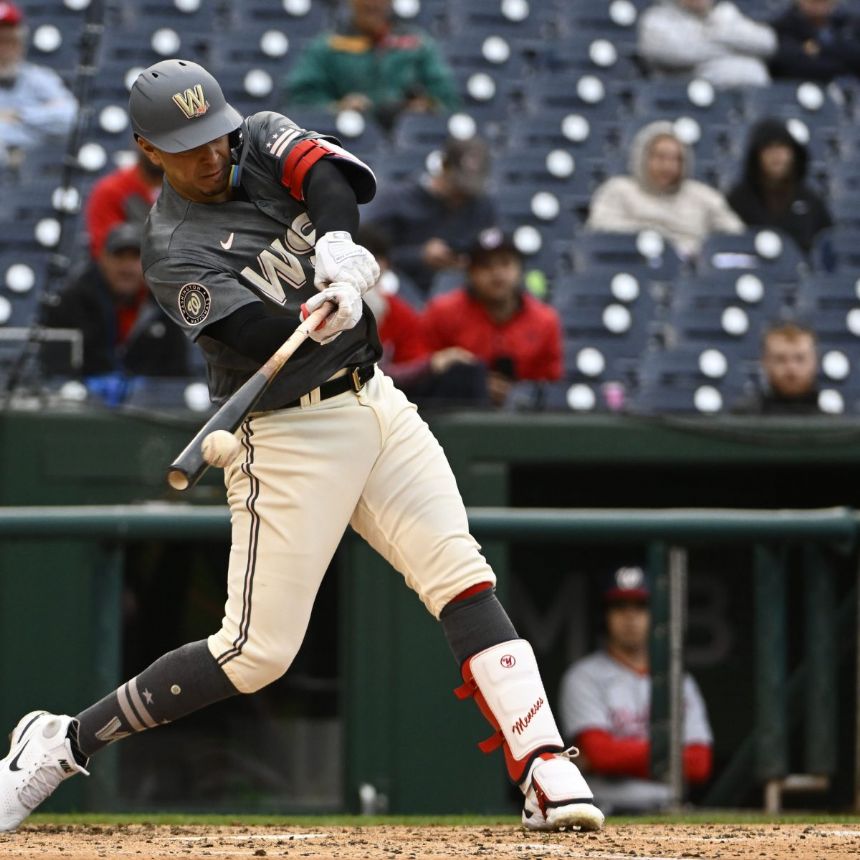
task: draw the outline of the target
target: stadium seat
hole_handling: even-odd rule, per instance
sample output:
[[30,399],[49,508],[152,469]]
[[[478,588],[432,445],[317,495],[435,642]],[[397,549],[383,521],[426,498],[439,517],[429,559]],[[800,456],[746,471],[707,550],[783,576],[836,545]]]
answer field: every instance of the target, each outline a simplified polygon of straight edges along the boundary
[[796,284],[807,268],[807,262],[802,252],[788,235],[776,229],[750,229],[740,235],[712,234],[703,243],[698,260],[698,268],[703,273],[728,269],[756,271],[764,277],[786,284]]
[[585,213],[595,186],[584,162],[580,168],[577,160],[568,149],[541,150],[534,148],[520,151],[510,151],[494,157],[491,167],[495,193],[503,204],[509,191],[525,189],[535,194],[541,191],[551,192],[560,203],[561,207],[568,211],[579,210]]
[[308,44],[309,40],[289,31],[286,22],[281,23],[262,20],[249,23],[216,33],[211,36],[209,48],[210,60],[214,69],[221,69],[232,66],[239,66],[247,69],[261,68],[270,73],[276,84],[276,90],[280,90],[287,73]]
[[[649,284],[626,272],[612,273],[586,273],[579,275],[560,276],[554,281],[551,303],[558,313],[565,331],[576,332],[582,310],[591,311],[595,309],[606,314],[606,309],[618,306],[633,315],[637,322],[643,322],[653,334],[659,318],[656,297]],[[620,321],[625,321],[622,313]]]
[[675,280],[672,285],[671,307],[695,310],[700,309],[704,312],[732,307],[741,308],[751,319],[767,321],[776,319],[787,312],[789,303],[785,286],[753,272],[719,271],[683,276]]
[[753,361],[759,356],[761,336],[771,319],[738,304],[724,307],[716,306],[699,306],[680,301],[670,306],[667,321],[667,343],[671,345],[684,342],[701,346],[712,346],[720,349],[737,361]]
[[565,108],[573,112],[580,113],[591,121],[612,121],[617,122],[626,109],[625,103],[615,82],[597,74],[573,72],[558,73],[550,71],[541,71],[532,76],[524,82],[524,97],[527,110],[534,113],[549,108]]
[[460,76],[482,72],[492,75],[495,79],[504,78],[519,80],[525,75],[527,68],[525,56],[516,44],[511,45],[502,35],[492,35],[477,39],[472,33],[460,33],[445,39],[443,47],[444,55],[449,64]]
[[653,231],[643,231],[638,234],[591,232],[583,232],[575,238],[571,248],[571,260],[573,271],[578,272],[611,271],[616,272],[647,273],[653,281],[666,281],[676,277],[681,268],[681,261],[669,244]]
[[574,161],[574,169],[581,174],[583,170],[599,181],[607,176],[626,170],[627,154],[619,150],[620,125],[616,119],[604,117],[596,118],[587,111],[581,111],[564,106],[559,106],[513,114],[508,121],[507,151],[515,153],[534,151],[550,152],[556,150],[567,152]]
[[735,90],[718,90],[705,80],[659,80],[638,81],[634,91],[633,108],[635,115],[641,117],[673,117],[688,116],[694,118],[703,126],[726,126],[739,120],[741,115],[741,103]]
[[470,0],[470,2],[455,3],[449,4],[449,25],[452,32],[473,34],[477,41],[495,35],[502,36],[510,42],[516,42],[538,48],[557,33],[556,12],[550,3],[523,3],[516,0]]
[[[392,140],[396,149],[403,151],[419,151],[426,152],[436,149],[441,149],[451,133],[449,129],[450,116],[441,116],[436,114],[411,112],[402,114],[397,119],[392,134]],[[478,130],[474,126],[466,137],[472,137]]]
[[819,233],[814,240],[811,255],[812,265],[815,270],[824,272],[857,271],[860,267],[860,230],[841,226],[834,226]]
[[265,22],[284,27],[291,38],[310,38],[320,35],[331,28],[333,21],[330,13],[331,5],[323,0],[255,0],[234,0],[228,6],[228,20],[231,26],[241,27],[251,24],[255,25]]
[[630,403],[630,412],[646,414],[715,414],[727,412],[742,395],[750,380],[742,363],[721,345],[697,344],[683,344],[667,350],[650,350],[643,355],[640,367],[639,386]]
[[569,412],[582,413],[605,412],[610,409],[606,393],[608,389],[592,382],[577,380],[565,380],[561,381],[521,381],[513,384],[504,405],[504,410],[508,412]]
[[587,73],[598,74],[609,78],[631,81],[641,73],[633,55],[633,50],[629,46],[619,44],[611,34],[578,30],[570,35],[551,41],[540,55],[539,65],[555,72],[568,73]]

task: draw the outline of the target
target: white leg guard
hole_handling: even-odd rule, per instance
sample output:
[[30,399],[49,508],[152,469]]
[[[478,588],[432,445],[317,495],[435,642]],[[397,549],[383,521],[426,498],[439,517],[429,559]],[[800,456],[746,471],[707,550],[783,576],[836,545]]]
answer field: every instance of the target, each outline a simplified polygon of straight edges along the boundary
[[570,827],[585,830],[601,829],[604,815],[593,805],[593,795],[569,754],[563,752],[564,746],[549,705],[532,648],[526,640],[518,639],[496,645],[473,656],[463,666],[464,684],[454,692],[460,699],[473,696],[481,711],[496,731],[495,735],[478,745],[485,753],[503,746],[508,773],[526,795],[522,823],[530,829],[558,830]]

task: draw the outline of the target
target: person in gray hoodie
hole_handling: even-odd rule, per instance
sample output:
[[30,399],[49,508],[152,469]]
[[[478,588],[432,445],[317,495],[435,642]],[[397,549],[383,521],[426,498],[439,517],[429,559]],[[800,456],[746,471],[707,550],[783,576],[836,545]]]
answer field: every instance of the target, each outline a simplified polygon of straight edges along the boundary
[[692,153],[678,137],[671,122],[657,121],[647,125],[636,134],[631,145],[630,160],[630,175],[611,177],[596,190],[592,199],[586,229],[595,232],[634,233],[647,229],[655,230],[671,243],[682,257],[694,256],[707,236],[712,233],[740,233],[744,231],[744,224],[719,191],[699,181],[689,178],[692,171]]
[[771,81],[766,62],[777,50],[777,38],[772,28],[766,24],[756,22],[745,15],[731,2],[714,2],[710,0],[660,0],[645,11],[640,19],[638,37],[638,53],[653,72],[702,78],[719,88],[767,85]]

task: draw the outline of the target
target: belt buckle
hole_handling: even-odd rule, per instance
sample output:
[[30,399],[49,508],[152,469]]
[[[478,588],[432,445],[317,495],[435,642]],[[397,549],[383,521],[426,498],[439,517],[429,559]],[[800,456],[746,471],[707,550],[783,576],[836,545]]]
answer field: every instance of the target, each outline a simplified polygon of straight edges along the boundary
[[351,370],[351,379],[354,392],[358,392],[361,391],[365,383],[361,379],[359,374],[360,368],[356,367]]

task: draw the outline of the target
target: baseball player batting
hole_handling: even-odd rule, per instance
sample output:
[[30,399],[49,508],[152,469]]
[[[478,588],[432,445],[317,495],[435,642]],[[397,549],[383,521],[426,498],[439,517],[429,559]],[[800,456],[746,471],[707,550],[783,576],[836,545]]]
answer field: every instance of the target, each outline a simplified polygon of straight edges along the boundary
[[134,135],[142,152],[165,172],[163,190],[145,226],[143,261],[146,279],[160,305],[204,352],[212,400],[223,403],[290,336],[302,318],[329,300],[336,308],[290,358],[240,427],[241,454],[225,467],[225,485],[232,518],[232,538],[223,626],[207,639],[178,647],[75,717],[38,711],[24,715],[12,732],[10,753],[0,764],[0,830],[14,830],[64,779],[87,771],[90,758],[112,742],[174,720],[224,698],[261,689],[285,673],[300,648],[320,581],[348,524],[390,562],[438,620],[463,674],[459,698],[473,697],[494,731],[482,750],[503,749],[509,775],[524,793],[523,825],[533,830],[600,829],[604,819],[557,728],[530,645],[518,635],[494,593],[495,577],[468,530],[466,512],[442,449],[409,401],[375,365],[381,354],[374,318],[361,300],[379,274],[374,258],[351,240],[359,222],[358,205],[374,197],[375,179],[370,169],[328,137],[301,129],[279,113],[261,112],[244,119],[226,100],[216,79],[198,64],[174,58],[142,71],[131,89],[129,109]]

